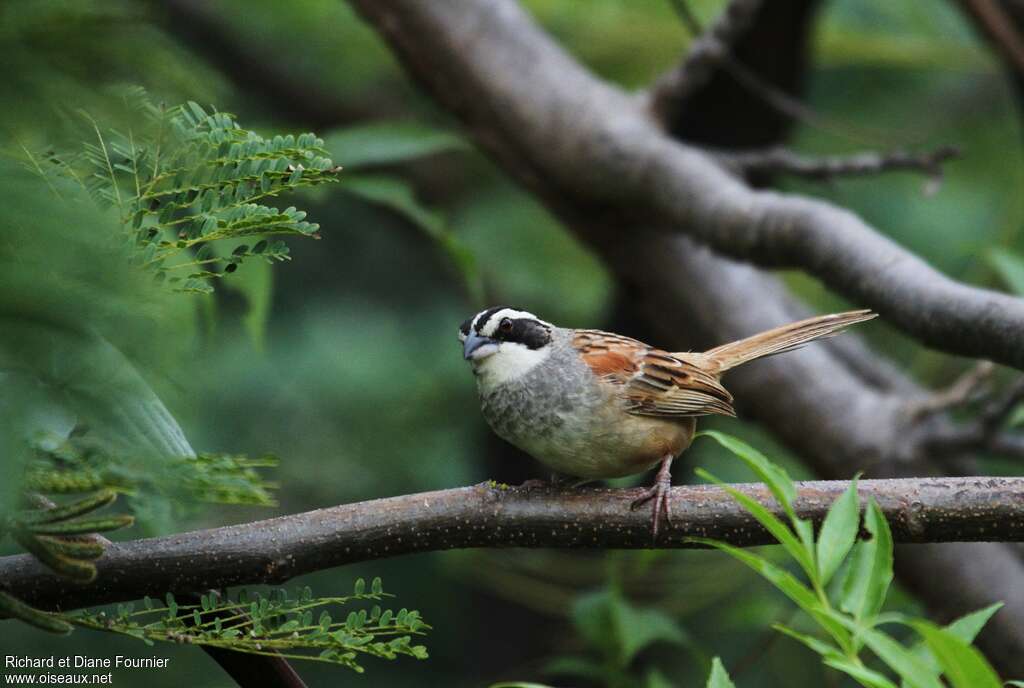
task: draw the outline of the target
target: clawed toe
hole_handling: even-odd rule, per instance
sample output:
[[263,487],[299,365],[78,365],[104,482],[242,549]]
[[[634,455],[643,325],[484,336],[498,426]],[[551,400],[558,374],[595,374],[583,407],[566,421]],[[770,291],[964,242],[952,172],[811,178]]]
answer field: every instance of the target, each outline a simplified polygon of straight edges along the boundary
[[661,518],[663,513],[668,526],[672,527],[671,509],[669,500],[671,485],[670,467],[672,458],[667,456],[659,470],[654,484],[631,503],[631,510],[635,510],[648,502],[653,500],[651,528],[653,542],[656,542]]

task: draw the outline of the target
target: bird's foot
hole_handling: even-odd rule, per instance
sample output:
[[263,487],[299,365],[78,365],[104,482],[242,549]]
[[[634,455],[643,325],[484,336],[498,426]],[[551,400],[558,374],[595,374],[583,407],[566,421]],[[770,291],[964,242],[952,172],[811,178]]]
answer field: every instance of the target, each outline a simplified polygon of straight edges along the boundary
[[656,543],[661,515],[664,514],[666,523],[671,527],[672,523],[669,497],[671,488],[671,475],[670,468],[673,457],[666,457],[662,462],[657,474],[653,485],[646,490],[636,499],[631,504],[631,509],[635,510],[646,503],[653,500],[651,528],[652,536],[652,541]]

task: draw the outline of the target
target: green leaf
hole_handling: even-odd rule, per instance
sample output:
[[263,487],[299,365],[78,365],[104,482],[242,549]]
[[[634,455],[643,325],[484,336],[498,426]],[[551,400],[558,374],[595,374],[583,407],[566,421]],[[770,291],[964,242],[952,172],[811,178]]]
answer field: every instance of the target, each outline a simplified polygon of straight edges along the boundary
[[947,631],[951,633],[965,642],[972,643],[977,635],[993,615],[1004,606],[1004,602],[998,602],[989,606],[958,618],[945,627]]
[[1006,286],[1016,295],[1024,296],[1024,259],[1016,253],[1006,249],[993,247],[989,249],[987,257],[989,262]]
[[1002,688],[998,675],[979,651],[950,631],[940,628],[925,620],[917,620],[910,623],[921,634],[929,648],[939,662],[946,677],[954,688]]
[[813,591],[798,580],[790,573],[761,557],[737,547],[728,544],[705,538],[689,538],[690,541],[712,547],[731,555],[752,569],[775,586],[802,609],[809,613],[816,614],[818,609],[818,601]]
[[737,547],[728,544],[705,538],[687,538],[691,541],[718,549],[729,554],[751,568],[771,583],[811,616],[841,644],[847,643],[849,635],[840,623],[827,615],[821,607],[815,593],[788,572],[763,558]]
[[784,523],[756,500],[728,485],[707,471],[697,468],[696,473],[701,477],[721,487],[727,492],[766,528],[783,546],[793,559],[797,561],[812,581],[817,575],[812,557],[808,552],[804,545]]
[[46,542],[40,540],[30,533],[20,530],[14,530],[11,534],[20,545],[42,563],[59,575],[79,583],[90,583],[96,578],[97,572],[96,568],[92,563],[68,556]]
[[104,549],[104,543],[98,539],[90,538],[73,538],[42,535],[36,535],[35,539],[45,546],[66,557],[82,560],[95,560],[102,556]]
[[0,318],[0,329],[6,336],[6,348],[0,347],[0,368],[10,361],[14,367],[30,370],[42,383],[61,391],[64,406],[103,443],[134,455],[149,458],[195,455],[179,425],[129,359],[108,341],[94,332],[55,327],[16,318]]
[[34,608],[22,602],[16,598],[0,590],[0,614],[23,621],[43,630],[54,633],[66,634],[71,632],[72,628],[70,624],[54,615]]
[[710,437],[745,462],[769,488],[777,500],[792,520],[796,520],[793,504],[796,497],[796,490],[792,481],[783,469],[770,462],[762,453],[739,439],[717,431],[708,430],[697,433],[697,437],[704,436]]
[[[977,635],[992,616],[1002,607],[1003,603],[999,602],[961,617],[955,620],[945,627],[945,629],[965,642],[972,643]],[[916,643],[912,651],[917,658],[926,663],[930,670],[932,675],[937,677],[941,671],[941,667],[938,661],[923,640]]]
[[855,679],[864,686],[871,688],[898,688],[895,684],[883,675],[867,668],[860,664],[841,657],[831,657],[824,660],[824,664],[847,674]]
[[267,325],[269,319],[273,293],[273,272],[269,263],[263,260],[246,261],[237,271],[233,279],[226,283],[244,297],[247,303],[247,309],[242,318],[242,323],[256,352],[263,352]]
[[826,642],[814,637],[800,632],[781,624],[773,624],[772,628],[800,642],[810,649],[823,657],[837,656],[841,656],[840,649]]
[[117,515],[108,517],[83,519],[46,524],[35,525],[30,527],[31,532],[40,534],[63,535],[78,535],[104,532],[129,527],[134,523],[134,518],[129,515]]
[[884,516],[874,499],[870,498],[865,515],[865,528],[872,538],[859,542],[854,548],[853,553],[842,588],[842,598],[840,606],[843,610],[854,615],[855,619],[860,623],[868,622],[876,616],[882,608],[893,577],[893,544],[891,532]]
[[681,644],[687,639],[682,631],[671,618],[654,609],[638,609],[629,604],[619,593],[613,590],[606,590],[579,598],[573,608],[573,621],[580,633],[607,656],[615,661],[616,666],[626,667],[640,651],[657,642]]
[[855,476],[849,487],[831,506],[823,523],[818,540],[817,551],[818,570],[822,587],[827,585],[846,557],[856,541],[859,525],[859,505],[857,491],[857,479]]
[[113,490],[101,490],[87,497],[65,505],[18,513],[17,520],[24,525],[49,523],[67,520],[101,508],[111,503],[116,499],[117,495]]
[[469,147],[463,139],[454,134],[409,121],[390,121],[350,127],[330,132],[325,138],[324,146],[335,160],[347,168],[397,163],[444,152],[468,150]]
[[912,688],[943,688],[937,677],[933,675],[929,666],[912,652],[885,633],[876,629],[859,629],[859,635],[870,649],[902,678],[906,685]]
[[651,668],[644,677],[642,685],[642,688],[676,688],[675,684],[667,678],[657,668]]
[[723,665],[719,657],[713,657],[711,670],[706,684],[706,688],[735,688],[735,685],[730,678]]

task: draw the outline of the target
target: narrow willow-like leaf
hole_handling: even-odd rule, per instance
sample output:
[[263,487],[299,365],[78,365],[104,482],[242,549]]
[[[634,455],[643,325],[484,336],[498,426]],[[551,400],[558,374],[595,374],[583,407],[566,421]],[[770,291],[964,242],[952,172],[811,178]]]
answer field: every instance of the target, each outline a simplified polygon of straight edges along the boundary
[[831,657],[823,661],[826,665],[843,672],[855,679],[862,685],[868,688],[898,688],[895,684],[883,675],[849,659],[838,657]]
[[42,563],[59,575],[80,583],[90,583],[96,578],[97,572],[95,566],[89,562],[67,556],[43,541],[35,537],[32,533],[22,530],[14,530],[11,535],[24,549],[34,556]]
[[788,572],[763,558],[737,547],[706,538],[688,538],[690,541],[716,548],[729,554],[754,570],[776,587],[819,623],[838,642],[843,645],[849,642],[849,635],[842,625],[828,615],[821,606],[814,592]]
[[104,489],[86,498],[64,505],[50,508],[19,512],[16,517],[17,521],[23,524],[41,524],[67,520],[101,508],[115,501],[117,494],[114,490]]
[[117,515],[101,518],[83,519],[54,523],[33,525],[28,528],[34,533],[62,535],[73,535],[105,532],[132,526],[134,519],[131,515]]
[[978,650],[951,632],[924,620],[916,620],[911,623],[921,635],[941,666],[946,677],[954,688],[1001,688],[1001,681],[992,667]]
[[977,635],[993,615],[1004,606],[1004,602],[998,602],[989,606],[965,615],[958,618],[946,626],[946,630],[967,643],[972,643]]
[[736,688],[724,667],[719,657],[715,657],[712,662],[711,670],[706,684],[706,688]]
[[806,612],[816,614],[818,609],[818,601],[813,591],[802,583],[790,573],[761,557],[745,550],[728,544],[704,538],[689,538],[693,542],[715,548],[732,556],[748,566],[770,582]]
[[763,454],[746,443],[734,437],[717,431],[708,430],[697,433],[697,437],[704,436],[710,437],[746,463],[769,488],[772,493],[791,519],[796,519],[793,503],[796,498],[796,490],[792,481],[783,469],[770,462]]
[[855,476],[849,487],[831,506],[822,525],[817,544],[817,560],[821,586],[827,585],[846,557],[856,541],[859,525],[859,505],[857,493],[857,480]]
[[0,615],[18,619],[43,630],[54,633],[66,634],[72,632],[72,625],[61,619],[51,614],[34,608],[0,590]]
[[810,579],[815,581],[817,574],[814,563],[803,544],[789,527],[756,500],[728,485],[709,472],[698,468],[695,472],[701,477],[712,482],[722,488],[740,504],[779,541],[794,560],[798,562]]
[[876,629],[860,629],[859,634],[869,648],[892,669],[897,673],[910,688],[942,688],[941,682],[933,675],[929,666],[906,647],[897,642],[885,633]]
[[44,545],[64,556],[76,559],[93,560],[100,558],[105,548],[102,542],[97,539],[86,536],[64,537],[41,535],[35,535],[35,539]]
[[800,642],[810,649],[824,658],[831,657],[842,657],[841,651],[835,646],[812,636],[797,631],[787,626],[780,624],[774,624],[772,628]]
[[893,575],[893,543],[890,529],[886,520],[876,502],[871,497],[865,515],[865,528],[870,535],[870,539],[857,543],[844,580],[841,608],[850,613],[860,622],[868,622],[878,614],[884,603]]

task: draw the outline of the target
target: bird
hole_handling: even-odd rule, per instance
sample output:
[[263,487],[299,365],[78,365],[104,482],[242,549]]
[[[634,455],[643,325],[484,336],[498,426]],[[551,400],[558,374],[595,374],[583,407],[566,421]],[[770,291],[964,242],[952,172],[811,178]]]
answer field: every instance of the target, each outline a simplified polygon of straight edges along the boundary
[[814,340],[838,334],[847,327],[877,317],[871,310],[856,310],[808,318],[700,352],[669,352],[629,337],[601,330],[565,328],[553,325],[524,310],[509,306],[493,306],[477,313],[460,324],[458,337],[476,380],[482,415],[495,433],[557,473],[586,481],[630,476],[659,466],[653,484],[632,502],[631,509],[653,501],[651,531],[656,542],[662,514],[671,525],[669,501],[672,462],[688,448],[696,432],[696,418],[707,415],[735,416],[733,397],[721,383],[722,376],[731,369],[758,359],[794,350]]

